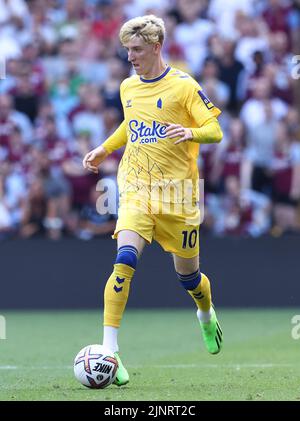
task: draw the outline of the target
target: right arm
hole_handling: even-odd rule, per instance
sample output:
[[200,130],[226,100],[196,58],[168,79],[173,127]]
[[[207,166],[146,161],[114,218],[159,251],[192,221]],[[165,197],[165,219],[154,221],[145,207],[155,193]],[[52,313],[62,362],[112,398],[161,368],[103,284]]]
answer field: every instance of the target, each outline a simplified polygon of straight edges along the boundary
[[114,151],[125,145],[127,141],[126,125],[124,120],[120,125],[110,137],[101,145],[91,151],[84,157],[83,162],[83,167],[95,173],[98,173],[98,167],[102,161],[103,162],[106,157]]

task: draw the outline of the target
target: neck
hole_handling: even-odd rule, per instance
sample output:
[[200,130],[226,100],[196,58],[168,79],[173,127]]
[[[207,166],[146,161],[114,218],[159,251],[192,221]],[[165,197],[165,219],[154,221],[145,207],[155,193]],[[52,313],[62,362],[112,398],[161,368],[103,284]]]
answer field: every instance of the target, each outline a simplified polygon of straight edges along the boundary
[[162,57],[160,57],[160,58],[157,62],[156,61],[148,72],[142,75],[143,78],[146,79],[153,79],[159,76],[166,70],[167,66],[164,62]]

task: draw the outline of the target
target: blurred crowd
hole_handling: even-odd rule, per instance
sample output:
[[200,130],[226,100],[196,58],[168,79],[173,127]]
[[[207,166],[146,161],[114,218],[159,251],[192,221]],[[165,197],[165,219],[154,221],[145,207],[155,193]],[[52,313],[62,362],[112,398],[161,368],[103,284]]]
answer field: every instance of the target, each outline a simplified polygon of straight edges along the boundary
[[116,214],[100,215],[94,206],[100,193],[96,187],[99,179],[107,177],[115,181],[122,150],[112,154],[101,167],[99,175],[88,173],[82,168],[82,159],[87,152],[104,141],[119,125],[123,117],[119,93],[120,82],[132,73],[125,50],[119,45],[118,32],[123,22],[138,15],[153,13],[165,19],[167,37],[163,50],[167,63],[193,75],[201,85],[212,102],[224,111],[219,118],[225,137],[219,145],[202,145],[199,161],[200,174],[205,180],[205,216],[201,231],[214,235],[258,236],[267,234],[278,236],[287,233],[300,233],[300,101],[299,82],[300,44],[300,0],[36,0],[0,0],[0,57],[6,61],[6,75],[0,79],[0,239],[19,236],[25,238],[42,234],[54,240],[66,235],[85,239],[113,232]]

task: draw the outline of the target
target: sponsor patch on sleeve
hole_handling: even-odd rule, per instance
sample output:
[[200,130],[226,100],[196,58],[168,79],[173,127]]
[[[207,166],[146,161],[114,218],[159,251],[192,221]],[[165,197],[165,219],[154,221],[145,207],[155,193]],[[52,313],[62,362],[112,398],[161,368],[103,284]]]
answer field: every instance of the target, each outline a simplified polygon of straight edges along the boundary
[[209,110],[213,108],[214,106],[214,105],[210,100],[203,92],[204,91],[199,90],[198,93],[205,105]]

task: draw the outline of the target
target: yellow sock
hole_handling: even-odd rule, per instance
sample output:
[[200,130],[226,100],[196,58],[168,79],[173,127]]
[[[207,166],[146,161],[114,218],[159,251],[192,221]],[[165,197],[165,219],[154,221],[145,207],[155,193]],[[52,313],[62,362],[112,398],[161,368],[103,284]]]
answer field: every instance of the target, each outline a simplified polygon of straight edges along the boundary
[[209,311],[209,310],[211,306],[211,295],[210,282],[206,275],[202,273],[201,274],[201,280],[200,282],[195,289],[191,290],[188,290],[188,292],[191,296],[195,302],[197,306],[201,311],[205,312]]
[[123,314],[128,298],[130,288],[130,284],[135,271],[132,267],[122,263],[114,264],[114,270],[107,282],[104,293],[104,326],[120,327],[120,325]]

